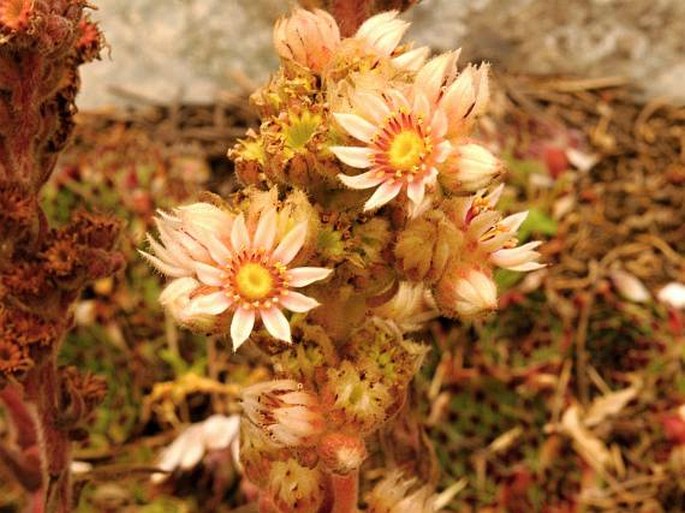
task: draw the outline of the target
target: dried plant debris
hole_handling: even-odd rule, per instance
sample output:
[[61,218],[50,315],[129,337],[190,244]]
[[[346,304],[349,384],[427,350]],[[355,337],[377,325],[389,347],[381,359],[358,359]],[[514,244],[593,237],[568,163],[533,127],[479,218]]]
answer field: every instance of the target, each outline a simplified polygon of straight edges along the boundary
[[532,200],[540,215],[532,230],[550,233],[550,240],[540,248],[550,266],[517,283],[503,275],[499,284],[508,288],[496,319],[464,327],[441,325],[435,341],[446,353],[426,383],[425,392],[433,402],[428,414],[430,434],[449,482],[468,476],[469,484],[453,502],[457,511],[682,511],[685,506],[681,459],[685,382],[682,378],[684,333],[682,311],[653,299],[662,287],[685,277],[685,138],[685,110],[664,103],[636,104],[626,87],[594,81],[555,78],[501,77],[499,121],[509,129],[494,142],[510,153],[510,183],[517,187],[510,200]]

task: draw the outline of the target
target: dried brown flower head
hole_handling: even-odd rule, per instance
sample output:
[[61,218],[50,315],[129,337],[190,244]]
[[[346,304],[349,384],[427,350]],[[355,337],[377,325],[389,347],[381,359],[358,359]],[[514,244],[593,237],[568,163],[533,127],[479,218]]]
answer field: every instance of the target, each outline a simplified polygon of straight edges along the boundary
[[33,363],[29,356],[26,348],[18,345],[8,340],[0,340],[0,375],[13,375],[27,370],[31,367]]
[[81,372],[75,367],[71,366],[62,369],[62,398],[67,411],[77,418],[85,420],[90,414],[96,406],[100,404],[105,397],[107,390],[106,380],[89,372]]

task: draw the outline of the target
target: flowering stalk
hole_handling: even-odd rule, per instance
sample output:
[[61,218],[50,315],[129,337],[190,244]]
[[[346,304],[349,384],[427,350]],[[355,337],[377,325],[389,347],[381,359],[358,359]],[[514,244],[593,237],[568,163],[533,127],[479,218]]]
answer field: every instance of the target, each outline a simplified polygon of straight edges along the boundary
[[[1,394],[9,416],[18,430],[33,434],[33,444],[21,437],[5,453],[17,452],[18,481],[34,494],[32,511],[66,512],[72,510],[69,470],[71,444],[69,433],[79,426],[104,395],[104,383],[97,378],[80,374],[74,369],[57,369],[56,358],[61,341],[70,324],[70,307],[88,281],[108,275],[121,265],[121,258],[111,252],[119,226],[110,219],[84,212],[77,214],[68,226],[51,229],[38,202],[41,187],[48,179],[73,127],[74,98],[79,86],[77,67],[97,57],[103,41],[98,29],[83,13],[86,2],[79,0],[34,1],[0,0],[0,134],[0,356],[0,389],[11,383],[12,391]],[[27,474],[40,477],[25,480]]]
[[331,513],[358,513],[359,475],[359,470],[357,469],[346,475],[331,475],[331,481],[333,504]]
[[[229,152],[244,188],[230,198],[205,197],[201,202],[158,213],[159,239],[151,236],[144,257],[171,280],[159,299],[177,323],[197,331],[230,338],[235,351],[248,344],[272,360],[273,379],[244,388],[240,454],[246,478],[261,491],[258,503],[261,513],[315,512],[357,512],[360,469],[367,459],[380,457],[368,440],[379,432],[393,433],[394,418],[407,413],[409,387],[428,349],[418,341],[436,315],[472,320],[497,309],[497,288],[492,275],[496,267],[525,272],[541,267],[536,241],[520,245],[516,234],[527,213],[503,216],[496,208],[504,187],[489,188],[502,174],[502,162],[471,134],[489,99],[488,66],[457,67],[458,50],[428,59],[429,49],[401,43],[409,24],[390,10],[344,27],[333,1],[331,11],[298,9],[276,23],[273,42],[283,64],[271,80],[251,97],[263,123]],[[449,500],[395,470],[377,486],[366,511],[382,513],[435,513]],[[416,462],[400,461],[401,468],[416,469]]]

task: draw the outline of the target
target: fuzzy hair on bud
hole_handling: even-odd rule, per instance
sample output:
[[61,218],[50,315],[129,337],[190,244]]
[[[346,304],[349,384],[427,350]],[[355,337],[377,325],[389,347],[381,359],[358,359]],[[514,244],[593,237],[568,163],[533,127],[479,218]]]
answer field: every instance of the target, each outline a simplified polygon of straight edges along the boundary
[[357,436],[353,436],[341,433],[331,433],[324,436],[317,447],[319,456],[327,469],[336,474],[346,474],[359,468],[367,456],[366,448],[363,440]]

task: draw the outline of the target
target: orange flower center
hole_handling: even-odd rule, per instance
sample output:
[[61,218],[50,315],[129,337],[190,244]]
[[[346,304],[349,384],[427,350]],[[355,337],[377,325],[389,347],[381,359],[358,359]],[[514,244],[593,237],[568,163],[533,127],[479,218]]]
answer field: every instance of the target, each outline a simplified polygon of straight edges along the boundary
[[236,302],[247,308],[270,307],[282,294],[286,293],[288,283],[285,275],[286,267],[278,262],[271,262],[267,255],[262,251],[248,250],[236,256],[226,267],[227,274],[225,288],[228,295]]
[[258,263],[249,262],[241,266],[235,276],[236,290],[245,298],[252,300],[260,300],[269,296],[273,290],[274,280],[269,269]]
[[423,127],[423,119],[419,116],[415,116],[404,109],[400,109],[399,111],[391,115],[375,136],[372,145],[374,152],[374,165],[379,174],[383,176],[391,176],[396,179],[407,178],[412,180],[427,167],[427,162],[433,150],[433,144],[430,135],[430,127]]
[[409,172],[414,172],[418,169],[426,153],[426,142],[419,134],[412,130],[404,130],[395,136],[390,145],[388,152],[389,161],[392,166],[398,170]]

